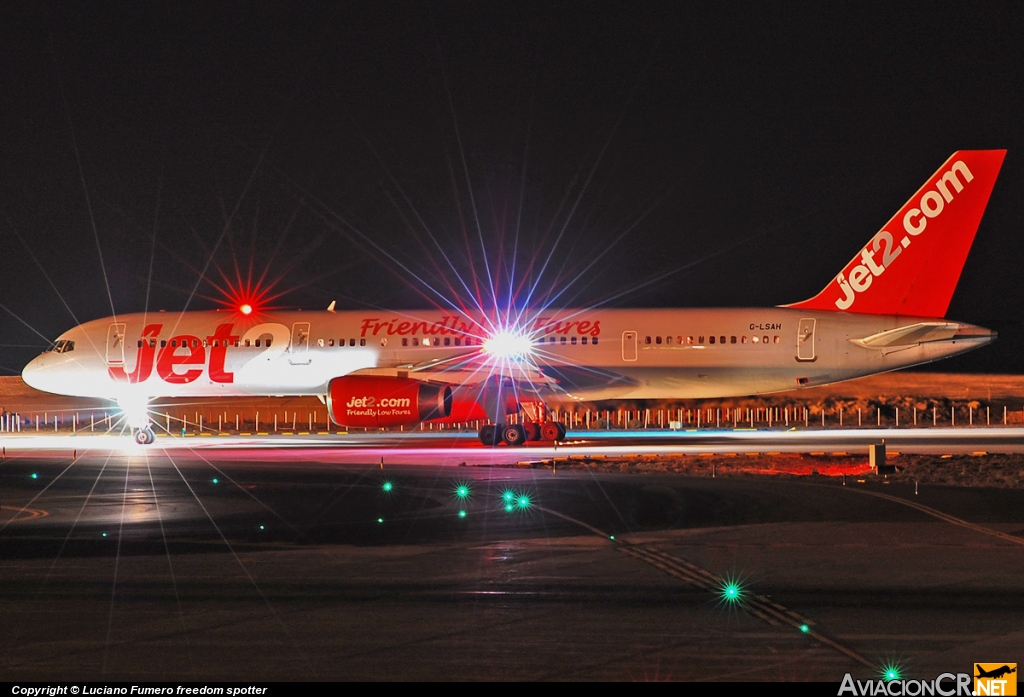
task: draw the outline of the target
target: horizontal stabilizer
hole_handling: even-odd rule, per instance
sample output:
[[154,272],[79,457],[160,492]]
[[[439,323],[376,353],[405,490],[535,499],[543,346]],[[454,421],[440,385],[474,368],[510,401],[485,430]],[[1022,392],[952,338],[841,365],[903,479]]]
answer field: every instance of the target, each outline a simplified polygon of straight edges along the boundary
[[850,339],[851,342],[866,348],[878,348],[901,347],[952,339],[961,325],[950,322],[921,322],[914,324],[884,331],[859,339]]

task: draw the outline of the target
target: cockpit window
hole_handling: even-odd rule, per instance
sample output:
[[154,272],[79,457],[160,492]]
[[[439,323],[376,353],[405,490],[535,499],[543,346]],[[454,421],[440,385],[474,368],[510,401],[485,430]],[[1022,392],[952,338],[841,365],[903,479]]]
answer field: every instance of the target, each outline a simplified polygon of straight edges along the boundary
[[65,353],[73,351],[75,346],[75,342],[68,340],[57,340],[50,350],[56,353]]

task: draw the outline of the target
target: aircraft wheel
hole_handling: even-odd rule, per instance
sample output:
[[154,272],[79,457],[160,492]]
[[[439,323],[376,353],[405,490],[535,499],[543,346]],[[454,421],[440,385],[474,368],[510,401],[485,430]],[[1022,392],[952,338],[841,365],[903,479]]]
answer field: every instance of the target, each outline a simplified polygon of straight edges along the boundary
[[496,444],[495,440],[496,432],[496,426],[488,424],[482,427],[479,432],[479,438],[484,445],[492,446]]
[[563,436],[564,431],[560,428],[560,424],[550,421],[548,421],[540,426],[540,435],[542,440],[551,441],[560,440]]
[[526,441],[537,441],[542,440],[540,424],[530,422],[532,423],[523,424],[526,432]]
[[144,429],[138,429],[135,434],[135,441],[141,445],[148,445],[154,443],[156,437],[154,432],[150,426]]
[[526,432],[523,426],[518,424],[506,425],[501,431],[502,440],[510,446],[522,446],[526,441]]

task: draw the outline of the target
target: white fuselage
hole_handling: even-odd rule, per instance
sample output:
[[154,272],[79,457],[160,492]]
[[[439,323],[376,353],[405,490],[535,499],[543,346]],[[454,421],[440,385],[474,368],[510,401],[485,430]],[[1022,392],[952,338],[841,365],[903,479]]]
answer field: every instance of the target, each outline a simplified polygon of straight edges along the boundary
[[253,317],[227,311],[131,314],[88,322],[65,332],[51,349],[33,360],[23,371],[25,382],[38,389],[65,395],[112,398],[213,397],[256,395],[325,395],[331,379],[352,374],[401,375],[457,384],[477,383],[498,368],[546,396],[577,400],[727,397],[775,392],[845,380],[941,359],[990,343],[995,333],[972,325],[941,320],[779,308],[738,308],[734,309],[564,309],[525,313],[515,330],[531,339],[531,354],[519,360],[500,359],[487,353],[482,345],[500,329],[482,313],[423,311],[272,312]]

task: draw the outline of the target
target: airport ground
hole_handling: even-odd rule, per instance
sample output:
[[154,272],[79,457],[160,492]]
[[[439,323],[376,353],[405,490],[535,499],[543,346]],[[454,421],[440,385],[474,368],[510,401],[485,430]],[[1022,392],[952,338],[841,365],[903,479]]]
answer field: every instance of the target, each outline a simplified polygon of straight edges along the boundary
[[[166,437],[147,449],[110,436],[7,434],[0,474],[0,671],[8,680],[330,680],[381,679],[602,680],[840,680],[846,672],[865,679],[889,664],[915,679],[971,670],[973,661],[1017,662],[1023,640],[1021,556],[1024,552],[1024,430],[1002,425],[989,428],[854,429],[575,434],[562,446],[487,449],[454,434]],[[867,470],[866,444],[885,434],[899,454],[889,461],[902,469],[883,476]]]

